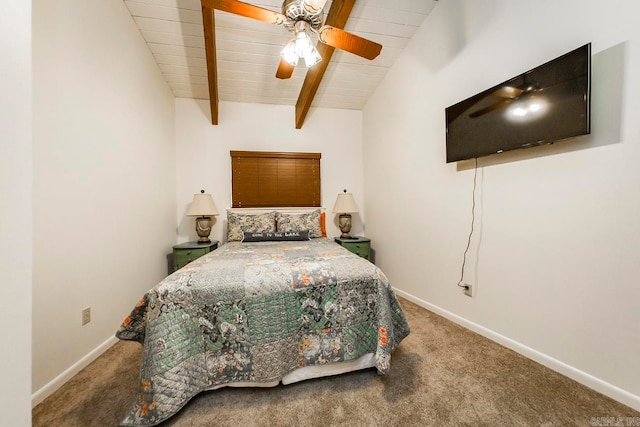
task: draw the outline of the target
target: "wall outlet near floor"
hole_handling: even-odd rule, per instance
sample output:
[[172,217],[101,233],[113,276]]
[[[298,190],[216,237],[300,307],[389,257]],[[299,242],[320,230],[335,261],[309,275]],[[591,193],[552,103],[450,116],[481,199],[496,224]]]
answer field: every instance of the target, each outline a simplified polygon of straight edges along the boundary
[[473,287],[471,284],[465,283],[464,284],[463,291],[466,296],[473,297]]
[[91,320],[91,308],[89,307],[82,309],[82,324],[83,326],[90,322]]

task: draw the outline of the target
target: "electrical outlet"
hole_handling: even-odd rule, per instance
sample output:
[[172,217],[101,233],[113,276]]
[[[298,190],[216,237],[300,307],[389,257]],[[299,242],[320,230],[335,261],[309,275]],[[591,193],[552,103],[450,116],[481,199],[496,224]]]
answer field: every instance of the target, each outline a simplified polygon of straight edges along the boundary
[[91,320],[91,309],[92,308],[88,307],[82,310],[82,324],[83,326],[90,322]]
[[471,284],[465,283],[464,286],[463,291],[466,296],[473,297],[473,287]]

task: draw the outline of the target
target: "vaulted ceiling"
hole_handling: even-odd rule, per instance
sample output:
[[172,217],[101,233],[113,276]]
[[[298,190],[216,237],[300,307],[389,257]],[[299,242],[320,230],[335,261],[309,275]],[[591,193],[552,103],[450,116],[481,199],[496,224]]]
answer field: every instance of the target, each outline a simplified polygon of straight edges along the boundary
[[[274,25],[218,10],[214,11],[215,63],[218,85],[211,85],[207,67],[203,19],[211,9],[203,8],[200,0],[124,0],[124,1],[171,89],[176,97],[210,100],[213,110],[218,104],[210,96],[210,88],[220,101],[296,105],[304,95],[307,69],[302,63],[297,66],[289,79],[275,78],[282,48],[292,36],[282,25]],[[326,68],[323,75],[315,76],[319,84],[310,99],[303,100],[308,108],[318,107],[348,109],[362,109],[395,60],[435,5],[437,0],[329,0],[324,8],[325,18],[336,2],[335,8],[355,2],[344,27],[346,31],[383,45],[380,56],[371,61],[335,48],[329,62],[312,67],[309,74],[318,73],[316,68]],[[247,0],[246,3],[281,13],[282,0]],[[301,127],[304,120],[297,111],[295,121],[297,128]],[[212,122],[217,124],[217,109],[212,113]],[[327,45],[318,42],[319,48]]]

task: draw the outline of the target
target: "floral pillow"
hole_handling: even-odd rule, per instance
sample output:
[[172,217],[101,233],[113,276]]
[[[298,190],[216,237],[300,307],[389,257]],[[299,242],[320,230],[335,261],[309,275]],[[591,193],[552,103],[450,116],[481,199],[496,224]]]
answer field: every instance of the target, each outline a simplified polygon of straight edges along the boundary
[[240,214],[231,212],[227,212],[227,242],[243,240],[243,232],[251,232],[255,233],[268,232],[276,232],[276,212],[272,211],[264,214]]
[[322,237],[321,223],[320,218],[321,209],[318,209],[309,213],[295,214],[277,213],[276,217],[277,221],[277,231],[282,232],[289,232],[301,230],[309,230],[309,237],[312,238]]

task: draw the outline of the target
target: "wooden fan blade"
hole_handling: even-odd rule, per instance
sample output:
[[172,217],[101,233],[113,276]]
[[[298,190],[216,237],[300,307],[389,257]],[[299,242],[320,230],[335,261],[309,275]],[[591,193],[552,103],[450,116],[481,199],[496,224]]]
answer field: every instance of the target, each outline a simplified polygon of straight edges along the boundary
[[286,17],[280,13],[267,9],[242,2],[233,0],[201,0],[202,6],[208,8],[215,9],[253,19],[260,21],[279,25],[285,22]]
[[327,25],[325,25],[318,30],[318,37],[320,41],[328,45],[354,54],[369,60],[373,60],[380,54],[382,47],[380,44],[374,42],[337,28]]
[[291,78],[295,68],[294,66],[281,59],[276,73],[276,77],[280,79],[287,79]]
[[510,103],[514,100],[513,98],[509,98],[498,102],[469,114],[469,117],[473,118],[477,118],[492,111],[499,109],[504,107]]

